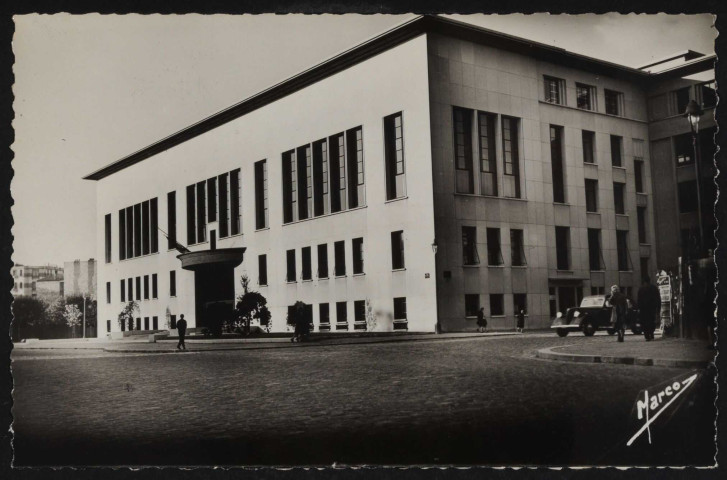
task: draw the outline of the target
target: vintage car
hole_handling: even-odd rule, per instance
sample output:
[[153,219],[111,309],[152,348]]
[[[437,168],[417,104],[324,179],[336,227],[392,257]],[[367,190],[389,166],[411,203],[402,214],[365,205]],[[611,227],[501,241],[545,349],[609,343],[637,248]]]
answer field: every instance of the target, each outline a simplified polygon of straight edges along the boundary
[[[584,296],[579,307],[574,307],[567,309],[566,314],[558,313],[551,326],[560,337],[565,337],[572,331],[582,331],[585,336],[593,336],[597,330],[606,330],[611,336],[616,332],[611,323],[612,308],[606,300],[606,295]],[[641,329],[638,319],[638,312],[634,307],[630,300],[628,300],[628,310],[625,328],[630,328],[633,333],[637,335],[641,334]]]

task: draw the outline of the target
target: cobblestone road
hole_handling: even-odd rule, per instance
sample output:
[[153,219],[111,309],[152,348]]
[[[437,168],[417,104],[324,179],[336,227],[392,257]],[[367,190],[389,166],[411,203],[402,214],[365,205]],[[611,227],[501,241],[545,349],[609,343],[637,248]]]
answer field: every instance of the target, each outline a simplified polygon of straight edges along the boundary
[[13,352],[16,465],[215,465],[448,464],[712,464],[710,430],[714,418],[708,402],[692,402],[685,421],[674,420],[659,432],[664,442],[630,451],[623,444],[632,433],[628,419],[639,391],[685,373],[682,369],[603,364],[574,364],[534,359],[535,349],[581,342],[605,342],[605,338],[527,336],[277,349],[166,354],[68,353]]

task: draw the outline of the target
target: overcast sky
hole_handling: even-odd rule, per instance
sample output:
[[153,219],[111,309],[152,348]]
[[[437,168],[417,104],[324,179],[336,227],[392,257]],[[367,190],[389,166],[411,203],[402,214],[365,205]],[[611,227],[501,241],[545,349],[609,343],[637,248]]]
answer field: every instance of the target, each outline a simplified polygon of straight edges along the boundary
[[[81,180],[83,176],[365,40],[408,19],[413,16],[307,15],[215,16],[191,15],[177,16],[143,15],[113,16],[60,14],[16,16],[14,83],[15,174],[11,187],[14,200],[14,262],[26,264],[58,263],[95,257],[95,182]],[[712,16],[610,15],[554,16],[537,14],[498,16],[457,16],[453,18],[598,58],[635,67],[686,49],[712,54],[715,35]]]

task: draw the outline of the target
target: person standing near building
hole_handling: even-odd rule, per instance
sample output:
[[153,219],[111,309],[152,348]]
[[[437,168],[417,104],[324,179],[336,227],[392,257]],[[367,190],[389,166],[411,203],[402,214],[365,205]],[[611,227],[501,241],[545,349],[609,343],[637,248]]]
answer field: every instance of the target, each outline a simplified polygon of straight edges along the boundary
[[178,332],[179,341],[177,347],[178,350],[186,350],[185,338],[187,326],[187,323],[185,319],[183,314],[182,314],[176,324]]
[[661,304],[660,294],[658,288],[650,283],[650,279],[647,275],[643,277],[642,285],[639,290],[637,300],[639,311],[639,316],[644,335],[646,341],[650,341],[654,339],[654,335],[656,316],[660,312]]
[[520,333],[523,333],[524,329],[525,318],[525,314],[524,309],[521,308],[517,314],[517,326],[516,331]]
[[487,325],[487,321],[484,314],[484,307],[481,307],[477,313],[477,318],[478,332],[481,333],[486,331]]
[[627,303],[626,298],[622,292],[621,294],[619,287],[614,284],[611,288],[611,293],[607,299],[612,308],[612,317],[615,329],[618,335],[618,342],[623,342],[625,333],[624,330],[627,311]]

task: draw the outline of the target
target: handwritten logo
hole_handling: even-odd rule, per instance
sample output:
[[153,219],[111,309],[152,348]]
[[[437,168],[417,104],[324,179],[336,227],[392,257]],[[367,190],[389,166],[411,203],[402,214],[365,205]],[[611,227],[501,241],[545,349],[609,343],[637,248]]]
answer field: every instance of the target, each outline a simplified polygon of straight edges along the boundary
[[676,379],[665,386],[662,385],[656,388],[656,393],[650,396],[649,391],[645,390],[641,393],[639,398],[636,403],[636,413],[638,421],[643,419],[644,423],[641,427],[630,439],[627,443],[627,446],[631,446],[637,438],[646,431],[648,435],[649,444],[652,444],[650,425],[664,412],[693,385],[699,374],[695,373],[683,379]]

